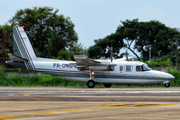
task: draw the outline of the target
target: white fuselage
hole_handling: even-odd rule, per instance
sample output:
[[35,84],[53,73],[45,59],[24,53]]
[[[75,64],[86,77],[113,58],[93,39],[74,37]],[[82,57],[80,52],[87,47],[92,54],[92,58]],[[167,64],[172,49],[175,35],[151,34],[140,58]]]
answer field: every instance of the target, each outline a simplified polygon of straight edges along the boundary
[[[99,71],[101,70],[95,71],[94,70],[93,80],[98,83],[135,83],[139,84],[156,83],[165,83],[175,78],[173,76],[167,73],[159,71],[151,70],[146,71],[142,70],[137,70],[137,66],[141,66],[145,64],[141,62],[129,61],[118,61],[114,60],[113,63],[116,64],[118,64],[111,69],[113,70]],[[36,71],[42,72],[61,77],[68,79],[69,79],[82,82],[86,82],[90,80],[91,78],[90,76],[91,70],[81,70],[77,69],[74,65],[73,67],[72,64],[76,64],[76,62],[72,61],[56,60],[52,59],[38,58],[35,60],[33,60],[33,63]],[[104,63],[105,62],[109,62],[111,61],[104,60]],[[102,62],[103,62],[103,60],[98,60]]]

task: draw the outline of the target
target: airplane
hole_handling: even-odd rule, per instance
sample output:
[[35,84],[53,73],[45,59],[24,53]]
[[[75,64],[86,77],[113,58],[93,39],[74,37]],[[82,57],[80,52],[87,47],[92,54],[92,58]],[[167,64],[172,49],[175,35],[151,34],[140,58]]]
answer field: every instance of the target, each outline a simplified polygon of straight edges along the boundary
[[75,61],[58,60],[54,59],[42,58],[37,57],[32,46],[28,37],[23,27],[13,27],[13,42],[14,54],[8,54],[11,60],[12,61],[6,61],[6,63],[16,67],[23,68],[30,70],[61,77],[66,79],[68,80],[72,80],[81,82],[85,82],[89,88],[94,88],[96,84],[102,84],[107,88],[111,87],[112,84],[145,84],[164,83],[165,87],[170,87],[170,81],[174,79],[175,77],[170,74],[164,72],[153,70],[146,65],[145,63],[137,61],[125,61],[124,59],[106,60],[95,60],[88,58],[85,57],[81,55],[74,55]]

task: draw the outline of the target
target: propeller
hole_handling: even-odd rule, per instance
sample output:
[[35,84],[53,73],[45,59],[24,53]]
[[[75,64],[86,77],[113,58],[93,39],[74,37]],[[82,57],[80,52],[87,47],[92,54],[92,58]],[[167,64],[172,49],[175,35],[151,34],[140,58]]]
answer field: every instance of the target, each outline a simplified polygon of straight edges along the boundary
[[111,47],[111,63],[112,61],[113,57],[112,59],[113,55],[113,47]]
[[128,57],[128,53],[126,48],[126,60],[129,61]]

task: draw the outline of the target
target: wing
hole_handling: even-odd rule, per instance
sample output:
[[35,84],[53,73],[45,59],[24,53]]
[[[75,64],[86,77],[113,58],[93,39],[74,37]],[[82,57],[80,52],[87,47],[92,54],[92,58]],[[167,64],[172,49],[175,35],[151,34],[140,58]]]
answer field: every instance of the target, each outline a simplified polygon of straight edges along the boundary
[[75,55],[74,57],[76,62],[76,66],[74,66],[81,70],[87,70],[85,69],[94,70],[107,70],[110,68],[108,67],[115,66],[118,64],[113,64],[109,62],[105,61],[103,62],[95,60],[90,59],[85,57],[82,55]]
[[87,58],[86,58],[82,55],[76,55],[74,56],[76,63],[76,65],[81,66],[90,66],[95,65],[100,63],[102,62],[97,61]]

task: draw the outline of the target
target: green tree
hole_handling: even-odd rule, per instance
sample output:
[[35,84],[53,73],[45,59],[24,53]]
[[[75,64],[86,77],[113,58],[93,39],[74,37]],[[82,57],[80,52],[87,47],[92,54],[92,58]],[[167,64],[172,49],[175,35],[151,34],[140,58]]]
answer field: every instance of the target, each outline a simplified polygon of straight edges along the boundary
[[75,60],[74,57],[74,55],[83,55],[85,51],[84,52],[83,46],[80,42],[79,44],[77,43],[73,45],[71,49],[71,55],[70,53],[70,51],[66,49],[62,49],[58,54],[57,59],[59,59],[68,60],[69,56],[70,54],[71,56],[71,59],[69,60]]
[[33,45],[38,56],[45,57],[56,58],[60,50],[71,45],[71,48],[74,43],[76,43],[78,39],[77,34],[74,29],[74,25],[68,16],[65,18],[62,14],[60,15],[57,14],[59,10],[53,10],[53,8],[47,7],[33,7],[33,9],[27,8],[23,10],[21,9],[17,11],[15,15],[9,22],[13,25],[25,26],[25,28],[24,28],[28,35]]
[[113,56],[114,56],[120,53],[120,49],[123,48],[124,45],[122,33],[112,33],[112,34],[107,36],[106,39],[108,40],[106,40],[108,44],[109,45],[107,45],[109,49],[108,50],[106,57],[110,57],[111,47],[113,47]]
[[[85,49],[83,49],[83,45],[81,43],[77,43],[73,45],[71,49],[71,60],[75,60],[74,57],[74,55],[81,55],[85,54],[86,50],[85,52]],[[69,50],[69,52],[70,52],[70,51]]]
[[12,30],[11,26],[7,25],[3,25],[1,26],[0,27],[0,65],[5,65],[5,61],[8,59],[8,55],[7,54],[11,52],[12,52],[13,41],[12,40]]
[[[110,53],[109,49],[107,48],[113,47],[113,53],[117,55],[118,54],[119,54],[120,49],[124,47],[128,49],[135,55],[136,55],[137,59],[140,60],[139,56],[137,54],[134,50],[137,49],[143,56],[143,60],[148,60],[149,56],[149,50],[151,47],[151,54],[155,59],[155,57],[168,55],[168,58],[171,54],[171,57],[175,55],[175,43],[177,39],[180,44],[180,34],[177,30],[170,28],[158,21],[154,20],[147,22],[141,22],[140,23],[138,19],[132,19],[134,20],[129,20],[121,21],[121,25],[118,26],[116,32],[109,35],[102,39],[95,40],[95,45],[90,47],[89,52],[89,57],[96,58],[98,58],[102,56],[107,57],[109,57]],[[134,48],[132,49],[132,44],[135,44]]]
[[66,60],[68,60],[69,52],[64,48],[65,49],[61,49],[58,54],[57,59]]
[[119,55],[120,50],[124,45],[123,41],[122,34],[118,33],[114,33],[110,35],[109,35],[102,39],[100,39],[94,40],[95,44],[95,45],[90,47],[88,51],[89,55],[90,58],[94,58],[98,59],[102,57],[108,58],[109,56],[110,58],[110,53],[111,49],[109,48],[113,47],[113,56],[117,55],[115,56],[117,56],[118,53]]
[[121,21],[122,25],[119,25],[116,31],[117,34],[122,34],[123,39],[127,42],[125,44],[124,42],[124,47],[125,47],[131,51],[138,59],[139,61],[140,59],[138,55],[137,55],[131,47],[131,46],[133,42],[137,42],[139,37],[138,38],[138,34],[137,34],[139,29],[138,26],[139,22],[138,19],[128,20],[128,19],[125,21]]
[[138,50],[138,51],[142,53],[144,61],[149,59],[149,49],[151,49],[151,56],[155,58],[159,56],[163,56],[168,54],[173,51],[173,43],[175,42],[174,40],[177,34],[178,36],[179,32],[174,29],[170,28],[158,21],[152,20],[154,21],[144,22],[140,22],[138,25],[139,30],[138,31],[137,36],[138,34],[138,41],[135,42],[135,44],[134,48]]
[[88,51],[89,55],[88,57],[95,59],[98,59],[103,56],[103,50],[101,46],[93,45],[95,46],[91,46]]

